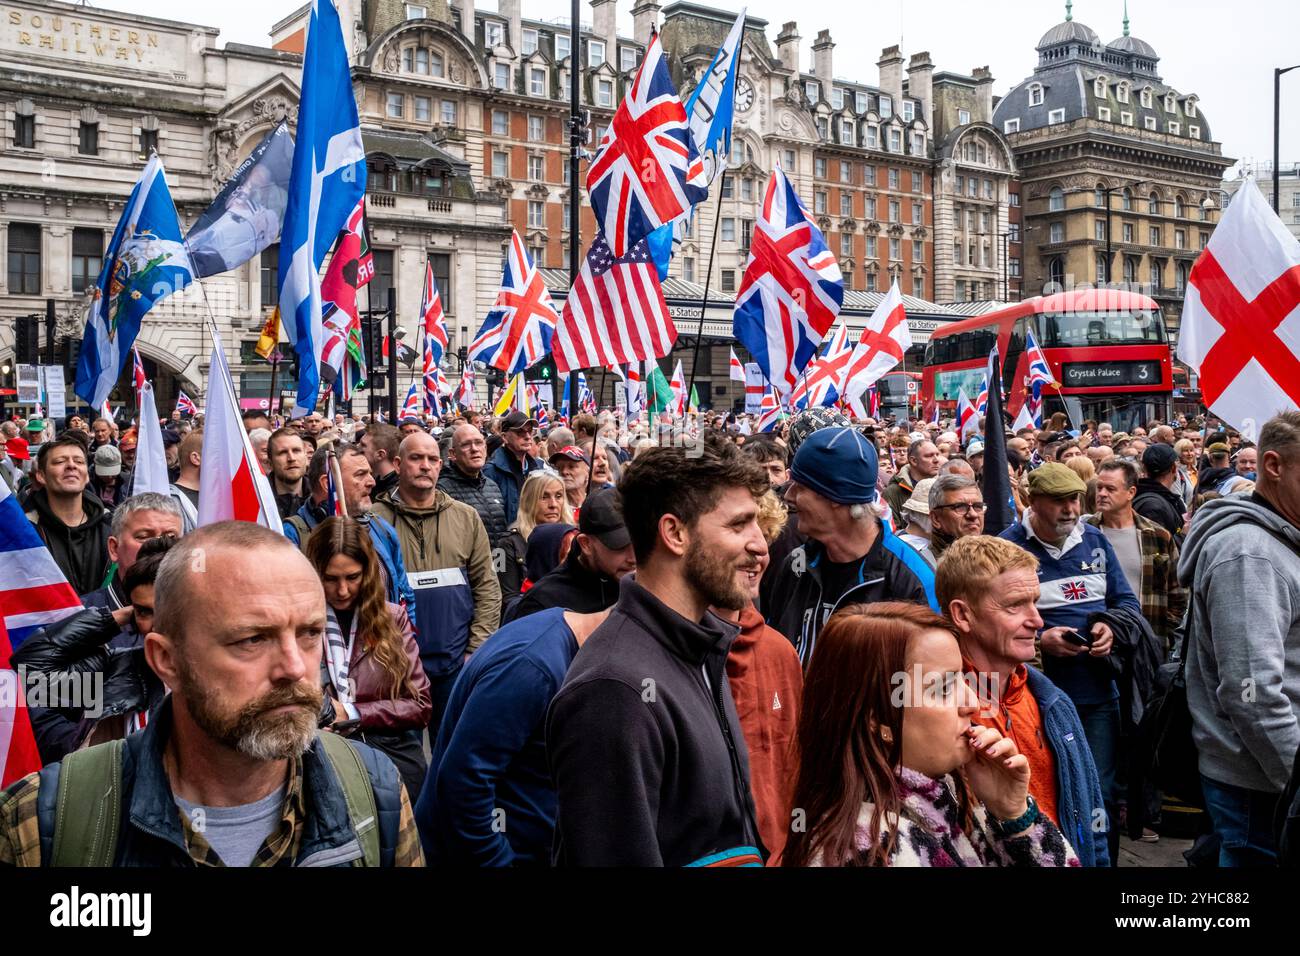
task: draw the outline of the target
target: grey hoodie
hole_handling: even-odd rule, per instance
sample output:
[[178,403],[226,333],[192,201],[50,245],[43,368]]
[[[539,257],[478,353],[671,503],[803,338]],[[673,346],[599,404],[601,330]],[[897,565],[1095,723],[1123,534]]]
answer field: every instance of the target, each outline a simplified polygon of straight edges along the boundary
[[1243,493],[1207,503],[1196,514],[1182,550],[1178,573],[1191,595],[1191,626],[1186,665],[1187,693],[1201,773],[1218,782],[1264,792],[1281,792],[1288,782],[1300,739],[1300,552],[1300,531],[1281,515]]

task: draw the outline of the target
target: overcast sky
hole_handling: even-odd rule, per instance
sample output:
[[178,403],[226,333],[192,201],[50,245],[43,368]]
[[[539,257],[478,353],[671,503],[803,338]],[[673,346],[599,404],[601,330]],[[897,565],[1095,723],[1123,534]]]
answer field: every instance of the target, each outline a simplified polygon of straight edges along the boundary
[[[1300,4],[1294,0],[1130,0],[1131,34],[1152,44],[1161,58],[1158,72],[1180,93],[1196,93],[1213,135],[1228,156],[1268,162],[1272,152],[1273,68],[1300,64]],[[1001,95],[1031,73],[1036,62],[1035,44],[1045,31],[1064,18],[1064,2],[993,0],[876,0],[870,4],[830,0],[802,0],[796,6],[776,0],[752,0],[749,14],[768,20],[768,39],[773,41],[782,24],[796,8],[804,68],[810,67],[812,42],[819,30],[830,27],[835,44],[835,73],[841,77],[875,84],[879,50],[902,39],[905,54],[929,50],[937,69],[968,73],[974,66],[989,65],[995,78],[994,95]],[[93,0],[93,5],[200,23],[222,29],[221,41],[267,45],[270,25],[296,8],[300,0],[272,3],[261,0],[228,0],[212,5],[159,0]],[[1300,161],[1300,72],[1283,75],[1281,155],[1283,164]],[[1075,0],[1073,18],[1093,28],[1106,43],[1122,33],[1123,0]],[[569,15],[568,0],[523,0],[524,14],[538,19]],[[631,35],[631,0],[619,0],[621,33]],[[591,20],[591,7],[583,0],[583,21]],[[739,5],[727,2],[713,5],[739,12]],[[495,0],[480,7],[495,10]]]

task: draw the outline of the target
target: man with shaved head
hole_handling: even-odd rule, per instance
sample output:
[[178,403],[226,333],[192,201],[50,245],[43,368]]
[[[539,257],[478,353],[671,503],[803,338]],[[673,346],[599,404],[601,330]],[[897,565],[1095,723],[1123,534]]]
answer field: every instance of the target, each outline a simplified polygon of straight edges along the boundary
[[[320,669],[326,621],[325,593],[313,568],[287,539],[259,525],[232,521],[206,526],[183,538],[164,558],[155,582],[155,617],[143,649],[149,666],[171,690],[140,733],[76,753],[19,781],[0,796],[0,865],[203,866],[423,865],[422,852],[404,787],[389,758],[365,745],[316,731],[322,700]],[[116,829],[103,833],[91,829],[104,819],[103,793],[115,787],[121,806]],[[372,820],[356,820],[350,806],[365,806],[373,800]]]
[[476,509],[453,498],[438,485],[443,463],[438,440],[425,432],[415,432],[402,440],[397,452],[397,487],[374,501],[372,512],[397,528],[402,555],[415,596],[415,622],[423,667],[430,682],[433,708],[429,734],[435,738],[452,686],[465,660],[500,624],[501,595],[486,528]]

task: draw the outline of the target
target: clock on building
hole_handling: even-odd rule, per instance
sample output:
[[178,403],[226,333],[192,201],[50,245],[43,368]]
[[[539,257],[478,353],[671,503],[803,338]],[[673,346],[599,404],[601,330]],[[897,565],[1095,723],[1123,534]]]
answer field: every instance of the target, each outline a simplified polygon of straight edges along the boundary
[[735,105],[738,110],[743,111],[747,110],[752,106],[754,99],[754,88],[748,79],[742,76],[738,79],[735,94]]

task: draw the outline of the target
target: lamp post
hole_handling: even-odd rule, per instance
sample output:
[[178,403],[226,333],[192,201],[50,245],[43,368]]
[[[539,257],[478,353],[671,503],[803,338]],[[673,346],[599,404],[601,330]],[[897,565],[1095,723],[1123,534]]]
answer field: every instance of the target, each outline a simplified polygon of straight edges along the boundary
[[1293,70],[1300,69],[1300,63],[1286,68],[1275,68],[1274,75],[1274,107],[1273,140],[1272,195],[1272,203],[1275,214],[1280,214],[1279,180],[1280,152],[1279,138],[1280,134],[1280,81],[1282,75]]

